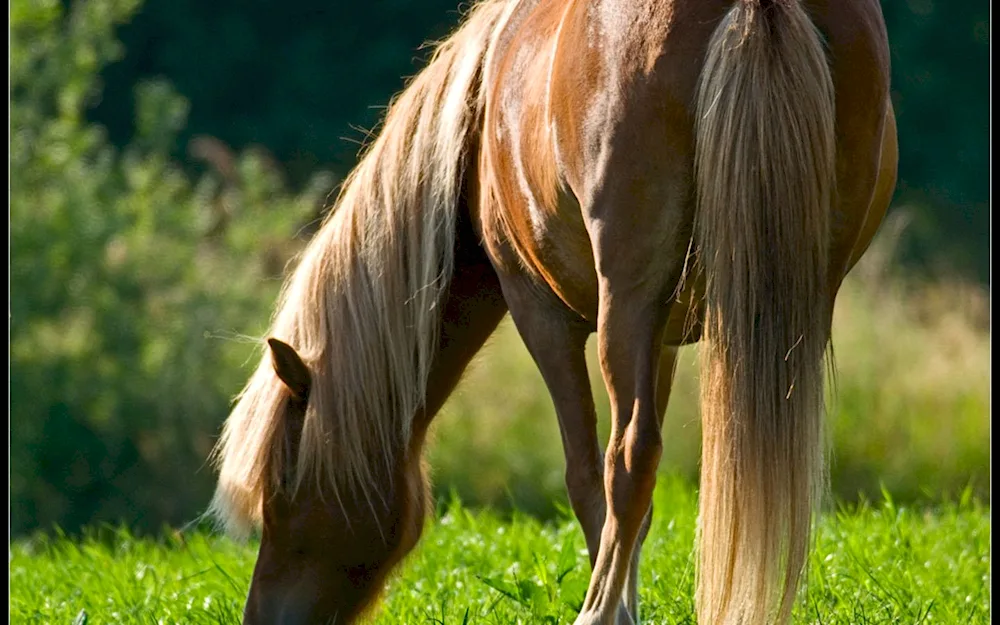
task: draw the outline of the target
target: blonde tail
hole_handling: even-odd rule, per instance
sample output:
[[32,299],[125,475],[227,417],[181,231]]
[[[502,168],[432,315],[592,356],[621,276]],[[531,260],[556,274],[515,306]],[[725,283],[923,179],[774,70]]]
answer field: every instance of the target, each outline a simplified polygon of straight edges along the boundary
[[835,180],[834,87],[820,36],[798,0],[740,1],[730,10],[712,35],[700,81],[696,124],[697,244],[707,283],[702,355],[703,456],[700,501],[697,607],[700,623],[742,625],[788,621],[809,549],[812,517],[826,485],[823,446],[823,357],[830,331],[828,283],[829,213]]

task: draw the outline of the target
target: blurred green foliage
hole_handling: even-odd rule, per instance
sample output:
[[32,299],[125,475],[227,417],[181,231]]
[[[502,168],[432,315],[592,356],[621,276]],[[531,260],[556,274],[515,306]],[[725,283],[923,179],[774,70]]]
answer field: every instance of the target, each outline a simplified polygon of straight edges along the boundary
[[85,121],[85,106],[98,87],[101,66],[122,54],[113,29],[138,7],[134,0],[102,0],[77,4],[67,13],[59,2],[15,1],[11,11],[11,348],[11,520],[13,533],[57,522],[72,528],[98,519],[118,519],[142,527],[188,520],[211,489],[211,471],[200,470],[229,401],[244,379],[241,366],[253,349],[246,341],[212,340],[212,335],[264,329],[284,265],[271,257],[314,214],[331,181],[320,177],[300,195],[289,195],[262,159],[251,153],[235,159],[234,179],[227,183],[209,175],[194,183],[167,157],[185,120],[189,104],[165,82],[142,82],[135,87],[137,135],[121,151],[109,145],[101,128]]
[[[258,343],[248,337],[264,332],[286,263],[300,247],[336,180],[316,171],[321,163],[341,175],[353,164],[362,133],[350,126],[374,127],[384,103],[419,66],[419,43],[446,34],[459,16],[452,1],[362,3],[126,0],[15,0],[11,6],[11,305],[11,522],[14,535],[56,523],[70,530],[98,521],[121,521],[141,531],[188,521],[204,509],[214,481],[206,459],[233,397],[245,380]],[[962,307],[959,315],[913,319],[913,297],[879,287],[848,309],[883,331],[850,324],[840,363],[861,363],[842,377],[834,480],[848,496],[886,476],[891,490],[913,496],[923,489],[953,489],[985,475],[988,401],[986,326],[966,313],[981,308],[947,295],[941,297]],[[982,275],[987,245],[986,57],[988,24],[985,2],[938,7],[930,0],[885,4],[892,44],[902,155],[899,199],[915,217],[906,254]],[[550,401],[532,364],[508,326],[463,387],[439,418],[431,458],[440,493],[455,487],[468,502],[502,505],[512,501],[530,511],[550,514],[554,501],[564,501],[560,443]],[[690,477],[697,471],[696,377],[682,367],[669,418],[665,467]],[[916,363],[927,364],[917,389],[906,375]],[[878,371],[896,371],[889,385],[872,379]],[[893,347],[863,354],[876,340]],[[864,427],[878,413],[880,427]]]

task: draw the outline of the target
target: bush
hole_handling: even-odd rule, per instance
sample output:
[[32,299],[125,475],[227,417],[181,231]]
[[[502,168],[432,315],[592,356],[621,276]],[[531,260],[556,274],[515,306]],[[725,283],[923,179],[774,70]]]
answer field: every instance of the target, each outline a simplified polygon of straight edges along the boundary
[[109,146],[101,128],[84,122],[84,106],[100,92],[97,76],[102,66],[122,53],[112,29],[137,8],[132,0],[92,0],[65,11],[61,3],[17,1],[11,7],[11,374],[12,532],[57,523],[71,529],[96,520],[119,519],[140,529],[184,521],[205,504],[213,479],[204,463],[231,396],[243,382],[242,364],[251,354],[254,342],[231,340],[235,329],[263,329],[278,288],[289,241],[315,212],[331,181],[319,178],[300,196],[286,194],[281,180],[260,155],[249,153],[234,159],[229,181],[213,174],[193,183],[166,157],[187,114],[187,103],[164,82],[147,82],[136,86],[138,135],[122,152]]

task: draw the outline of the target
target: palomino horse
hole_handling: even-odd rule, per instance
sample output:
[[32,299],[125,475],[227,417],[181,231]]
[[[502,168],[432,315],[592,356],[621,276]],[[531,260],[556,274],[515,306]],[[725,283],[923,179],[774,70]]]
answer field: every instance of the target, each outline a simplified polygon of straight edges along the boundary
[[[548,386],[562,431],[569,495],[589,547],[593,575],[576,625],[636,623],[638,558],[648,525],[664,414],[678,345],[703,341],[703,444],[696,609],[702,624],[787,622],[807,555],[814,509],[824,489],[822,422],[824,361],[835,294],[879,225],[894,189],[897,155],[895,124],[889,97],[889,58],[884,21],[877,0],[482,0],[392,105],[379,136],[364,155],[282,292],[265,354],[227,421],[215,458],[221,473],[212,509],[235,531],[261,524],[262,539],[244,616],[247,623],[353,622],[373,604],[389,572],[417,543],[429,492],[420,457],[428,426],[472,358],[508,310]],[[584,356],[584,343],[591,332],[598,334],[600,364],[612,404],[612,428],[606,452],[601,452]]]

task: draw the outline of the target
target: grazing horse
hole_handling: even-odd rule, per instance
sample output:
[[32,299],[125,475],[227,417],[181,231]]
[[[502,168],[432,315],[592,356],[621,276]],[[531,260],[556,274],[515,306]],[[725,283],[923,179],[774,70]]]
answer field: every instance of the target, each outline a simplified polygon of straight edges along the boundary
[[[390,107],[379,135],[364,155],[282,291],[263,356],[227,421],[214,458],[220,473],[212,509],[234,532],[260,525],[261,542],[244,615],[246,623],[351,623],[372,608],[388,574],[419,540],[429,492],[421,457],[427,427],[458,381],[467,364],[508,311],[548,386],[560,425],[570,500],[586,537],[593,574],[576,625],[638,623],[637,581],[640,550],[650,523],[652,494],[661,448],[661,427],[679,346],[701,340],[703,455],[700,492],[696,608],[702,624],[787,622],[807,557],[814,510],[824,491],[823,376],[835,296],[843,279],[873,238],[894,190],[897,159],[895,122],[889,96],[889,53],[884,23],[877,0],[481,0]],[[612,410],[611,438],[602,453],[584,355],[585,341],[594,331]]]

